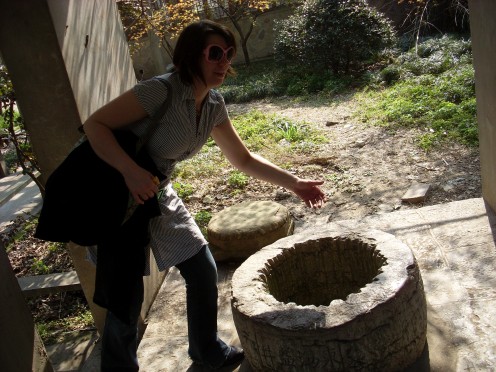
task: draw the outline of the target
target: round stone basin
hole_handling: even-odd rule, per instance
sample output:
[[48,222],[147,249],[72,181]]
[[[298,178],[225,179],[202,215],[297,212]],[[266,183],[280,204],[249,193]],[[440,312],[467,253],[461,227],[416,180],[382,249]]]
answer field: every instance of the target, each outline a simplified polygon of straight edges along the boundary
[[427,322],[426,303],[420,271],[411,250],[392,235],[376,230],[362,232],[345,229],[336,225],[331,225],[322,231],[301,233],[282,239],[260,250],[245,261],[234,273],[232,283],[232,311],[239,338],[252,368],[257,371],[396,371],[408,367],[420,356],[425,346]]
[[279,203],[272,201],[246,201],[232,206],[225,209],[213,216],[207,227],[208,239],[211,251],[216,261],[233,260],[243,260],[260,249],[276,241],[293,233],[294,223],[288,209]]

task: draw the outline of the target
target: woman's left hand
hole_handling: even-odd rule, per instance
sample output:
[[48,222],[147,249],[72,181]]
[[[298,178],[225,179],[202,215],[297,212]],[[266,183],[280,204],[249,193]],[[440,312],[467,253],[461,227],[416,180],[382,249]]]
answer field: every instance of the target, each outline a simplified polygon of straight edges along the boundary
[[308,207],[315,208],[321,208],[326,199],[324,192],[317,186],[324,184],[324,181],[313,180],[303,179],[299,179],[292,190],[295,194],[303,200]]

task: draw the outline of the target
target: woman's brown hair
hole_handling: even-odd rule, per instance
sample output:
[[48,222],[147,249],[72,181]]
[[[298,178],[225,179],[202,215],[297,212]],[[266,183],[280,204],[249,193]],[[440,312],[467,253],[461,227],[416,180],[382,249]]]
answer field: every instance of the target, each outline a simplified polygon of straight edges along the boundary
[[[179,73],[182,81],[187,84],[192,84],[195,77],[199,77],[204,83],[205,80],[201,70],[200,62],[203,57],[203,51],[206,46],[207,38],[211,35],[219,35],[223,37],[229,47],[233,47],[235,51],[237,47],[234,35],[227,27],[209,20],[202,20],[188,25],[181,33],[178,39],[174,50],[173,61],[175,68]],[[227,73],[231,75],[235,74],[233,69],[230,65]]]

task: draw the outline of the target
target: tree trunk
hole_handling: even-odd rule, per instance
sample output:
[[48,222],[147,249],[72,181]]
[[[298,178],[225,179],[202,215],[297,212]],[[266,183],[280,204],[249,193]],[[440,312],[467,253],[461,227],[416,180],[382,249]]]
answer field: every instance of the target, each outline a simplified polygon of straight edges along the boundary
[[245,35],[237,19],[233,18],[234,17],[229,17],[231,21],[236,29],[240,37],[241,42],[241,46],[243,53],[246,65],[249,66],[251,61],[250,62],[250,58],[247,45],[248,40],[253,30],[255,18],[253,18],[248,31]]

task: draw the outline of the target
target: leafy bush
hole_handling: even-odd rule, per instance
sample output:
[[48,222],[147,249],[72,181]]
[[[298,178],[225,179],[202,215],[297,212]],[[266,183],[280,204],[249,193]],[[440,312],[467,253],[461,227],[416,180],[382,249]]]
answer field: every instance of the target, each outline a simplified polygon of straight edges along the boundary
[[368,5],[365,0],[309,0],[296,8],[294,14],[284,20],[276,22],[276,36],[274,46],[276,60],[282,63],[287,61],[300,63],[317,70],[331,70],[334,74],[345,73],[358,70],[365,65],[374,61],[383,49],[393,44],[395,40],[394,30],[390,22],[376,10]]
[[385,68],[380,72],[381,78],[385,83],[389,85],[399,80],[401,75],[401,70],[396,66],[388,66]]
[[438,75],[453,68],[458,65],[463,64],[472,63],[471,50],[471,42],[462,38],[456,37],[453,35],[442,35],[444,36],[426,38],[420,42],[417,46],[412,48],[407,52],[399,56],[396,65],[401,66],[402,72],[402,77],[417,76],[429,74]]
[[241,189],[242,189],[247,185],[249,181],[249,177],[242,172],[237,170],[232,170],[234,171],[231,171],[227,180],[228,185],[234,188]]
[[19,165],[19,161],[15,149],[9,149],[5,152],[4,157],[4,159],[6,166],[10,173],[11,172],[15,172]]

